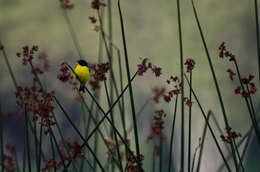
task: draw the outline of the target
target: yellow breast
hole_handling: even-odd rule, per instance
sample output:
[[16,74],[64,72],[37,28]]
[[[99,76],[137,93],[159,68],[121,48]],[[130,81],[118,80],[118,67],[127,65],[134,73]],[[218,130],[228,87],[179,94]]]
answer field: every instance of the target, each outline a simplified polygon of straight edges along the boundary
[[[90,76],[89,68],[86,66],[82,66],[78,64],[77,65],[75,69],[75,74],[77,74],[77,75],[81,81],[81,82],[85,83],[89,80]],[[78,80],[78,79],[74,74],[74,78]]]

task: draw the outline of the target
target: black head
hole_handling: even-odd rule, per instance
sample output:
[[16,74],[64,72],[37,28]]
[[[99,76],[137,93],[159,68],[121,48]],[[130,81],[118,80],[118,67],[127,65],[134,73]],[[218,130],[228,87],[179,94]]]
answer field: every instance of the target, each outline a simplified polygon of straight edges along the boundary
[[82,66],[87,66],[88,67],[89,66],[87,62],[84,60],[79,60],[78,63],[79,64]]

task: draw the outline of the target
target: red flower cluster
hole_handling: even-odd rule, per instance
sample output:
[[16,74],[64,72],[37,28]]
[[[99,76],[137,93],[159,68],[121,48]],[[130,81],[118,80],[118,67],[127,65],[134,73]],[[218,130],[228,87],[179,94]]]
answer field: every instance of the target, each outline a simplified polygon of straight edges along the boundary
[[186,64],[187,72],[191,72],[194,68],[195,64],[196,64],[194,60],[190,58],[188,58],[184,64],[185,66]]
[[97,20],[94,16],[90,16],[89,19],[91,22],[92,23],[94,24],[94,22],[95,24]]
[[183,102],[189,107],[191,107],[193,102],[187,97],[183,97]]
[[232,70],[233,69],[228,68],[227,71],[229,74],[230,81],[231,79],[233,82],[234,77],[233,79],[233,76],[236,75]]
[[222,42],[218,49],[219,49],[219,57],[221,58],[225,58],[223,57],[229,58],[229,61],[234,61],[235,62],[236,61],[235,56],[236,55],[234,55],[227,50],[226,49],[225,42]]
[[[255,94],[256,90],[257,90],[254,83],[252,81],[254,77],[254,75],[249,74],[248,78],[246,77],[241,79],[242,85],[236,87],[235,91],[234,89],[235,94],[239,94],[243,97],[245,98],[250,96],[250,94]],[[220,53],[219,51],[219,56],[220,58],[229,57],[229,61],[233,61],[237,68],[237,63],[234,55],[227,50],[226,49],[225,42],[221,42],[223,43],[219,46]],[[234,72],[229,68],[228,67],[227,72],[229,73],[229,77],[233,82],[234,76],[237,74]],[[247,90],[243,90],[242,87],[242,86],[246,86],[244,88]]]
[[151,69],[153,73],[154,73],[156,77],[159,77],[161,74],[161,68],[154,65],[150,62],[149,62],[148,58],[144,58],[141,64],[138,64],[138,75],[141,76],[149,69]]
[[239,137],[242,137],[241,133],[238,133],[234,131],[233,132],[231,128],[228,128],[227,131],[228,132],[230,133],[230,137],[229,136],[226,136],[222,135],[219,137],[223,140],[222,141],[230,144],[230,138],[231,136],[231,139],[235,139]]
[[[34,116],[32,117],[32,121],[35,122],[40,118],[40,124],[49,128],[49,126],[55,125],[55,123],[53,120],[53,116],[50,114],[53,112],[54,106],[53,107],[52,103],[54,100],[54,92],[41,93],[43,91],[35,86],[37,85],[33,85],[31,88],[18,86],[17,90],[15,94],[17,99],[16,104],[22,108],[26,106],[27,110],[27,112],[33,112]],[[48,130],[48,128],[45,132],[46,132],[47,135]]]
[[242,84],[246,87],[244,88],[247,88],[247,92],[246,90],[242,91],[241,90],[241,86],[236,86],[238,87],[234,90],[235,94],[239,94],[243,97],[245,97],[245,98],[250,96],[251,94],[255,94],[255,93],[257,90],[254,83],[253,84],[252,79],[255,77],[252,75],[250,73],[247,79],[246,77],[241,79],[242,80]]
[[2,165],[4,165],[4,169],[8,172],[15,172],[17,169],[16,163],[17,159],[15,157],[16,152],[16,148],[12,145],[8,144],[6,144],[6,150],[10,153],[8,154],[4,154],[4,158],[3,156],[4,162],[3,160],[4,164]]
[[[67,138],[66,143],[70,151],[71,157],[74,159],[79,158],[84,156],[84,153],[82,149],[80,144],[76,141],[71,141],[69,138],[68,140]],[[67,154],[65,152],[65,148],[62,142],[60,142],[60,147],[63,148],[64,148],[64,150],[62,152],[62,157],[63,161],[66,161],[66,159],[69,163],[71,160]]]
[[69,71],[68,63],[66,62],[62,62],[60,65],[60,70],[59,70],[60,72],[57,77],[58,77],[59,80],[63,82],[67,82],[75,88],[77,86],[77,82],[76,81],[73,77],[70,70]]
[[153,99],[155,103],[159,103],[160,98],[163,97],[166,89],[164,87],[160,88],[158,87],[154,87],[153,89],[152,87],[152,92],[154,95],[153,94]]
[[7,172],[15,172],[17,168],[16,165],[16,161],[13,155],[10,155],[4,154],[4,158],[3,156],[4,160],[4,167]]
[[[33,65],[32,63],[32,59],[34,59],[35,53],[39,50],[38,46],[35,45],[31,47],[33,48],[29,48],[28,46],[24,46],[22,52],[17,52],[16,54],[19,59],[22,55],[23,56],[22,60],[22,64],[25,65],[27,65],[29,62],[31,65],[31,72],[34,76],[34,81],[37,81],[37,79],[36,75],[41,74],[42,74],[49,69],[49,64],[46,53],[42,52],[39,53],[38,57],[39,63]],[[43,65],[43,69],[42,70],[41,64]]]
[[94,64],[90,64],[91,73],[92,77],[90,79],[89,83],[94,91],[95,90],[96,90],[100,88],[100,81],[103,81],[107,79],[105,74],[109,71],[110,67],[110,65],[107,61],[107,63]]
[[151,132],[147,139],[148,139],[148,141],[153,139],[156,138],[160,138],[158,139],[162,138],[164,140],[166,138],[163,132],[162,132],[164,128],[164,123],[163,118],[166,117],[166,114],[163,109],[159,109],[161,110],[157,110],[155,111],[154,120],[155,120],[154,124],[152,124],[151,128]]
[[[138,165],[133,157],[134,156],[129,155],[127,159],[127,161],[125,169],[126,172],[136,172],[140,171],[138,169]],[[144,155],[142,154],[140,154],[140,162],[141,166],[143,164],[142,162],[144,159]]]
[[[65,164],[65,161],[70,162],[71,162],[71,160],[67,154],[65,152],[65,148],[62,142],[60,142],[60,146],[62,159],[61,161],[57,161],[53,158],[51,158],[45,163],[45,167],[41,169],[42,171],[43,172],[50,171],[48,170],[55,169],[56,167],[57,171],[63,165],[63,161]],[[68,140],[67,138],[66,143],[70,152],[72,159],[80,158],[80,157],[84,156],[84,152],[82,150],[81,146],[77,141],[73,141],[73,143],[69,138]]]
[[54,169],[59,170],[62,164],[62,162],[57,163],[59,162],[55,162],[57,161],[53,158],[51,158],[45,163],[45,167],[41,169],[42,172],[51,171],[51,169]]
[[60,2],[60,4],[61,8],[66,9],[73,9],[74,8],[74,4],[69,1],[71,0],[59,0]]
[[[105,139],[106,144],[108,145],[111,150],[112,148],[112,152],[115,152],[116,150],[116,144],[115,140],[107,139]],[[124,151],[121,151],[120,149],[120,159],[123,160],[124,158]],[[125,144],[120,140],[118,140],[119,148],[119,150],[121,146]],[[109,155],[107,156],[111,158],[112,156],[110,151],[107,151],[106,154]],[[129,147],[130,145],[130,140],[127,140],[127,143]]]
[[105,3],[101,2],[99,1],[101,0],[92,0],[91,5],[92,8],[98,10],[101,8],[99,7],[104,7],[107,5]]
[[173,87],[175,87],[169,91],[168,92],[168,93],[164,95],[164,98],[165,102],[169,103],[175,94],[177,96],[179,94],[180,94],[182,86],[182,84],[180,82],[179,78],[176,76],[171,76],[169,80],[168,78],[167,82],[166,80],[167,84],[171,84],[173,81],[174,85]]
[[23,56],[23,64],[25,65],[29,64],[27,63],[32,61],[30,60],[32,60],[35,53],[39,50],[38,46],[34,45],[31,49],[27,46],[25,46],[24,45],[22,54],[21,52],[17,52],[16,54],[18,58],[19,57]]

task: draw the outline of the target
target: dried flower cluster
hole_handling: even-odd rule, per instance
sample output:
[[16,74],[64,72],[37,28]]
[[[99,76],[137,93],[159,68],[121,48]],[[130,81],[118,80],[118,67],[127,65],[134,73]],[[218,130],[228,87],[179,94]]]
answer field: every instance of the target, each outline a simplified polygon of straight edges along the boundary
[[90,68],[92,77],[90,79],[89,83],[92,89],[95,90],[99,89],[100,87],[100,83],[101,81],[105,81],[107,78],[105,74],[110,70],[110,65],[107,61],[107,63],[94,64],[90,64]]
[[36,87],[36,85],[31,86],[33,87],[27,87],[23,88],[22,86],[18,86],[18,87],[15,94],[17,99],[16,104],[22,108],[26,108],[27,112],[32,112],[33,114],[32,121],[36,123],[39,119],[39,124],[43,125],[43,126],[47,127],[47,130],[45,130],[45,135],[46,133],[47,135],[49,126],[52,126],[56,124],[53,119],[53,115],[51,113],[53,112],[54,108],[52,104],[54,100],[54,92],[49,92],[43,93],[41,89]]
[[[108,145],[112,152],[112,153],[116,152],[117,147],[116,146],[116,141],[111,139],[105,139],[106,144]],[[120,152],[120,160],[123,160],[124,158],[124,151],[122,150],[118,151]],[[120,147],[124,145],[124,143],[120,140],[118,140],[119,148],[120,150]],[[107,151],[106,154],[109,155],[107,156],[111,158],[112,156],[112,155],[110,151]],[[127,140],[127,145],[130,146],[130,140]]]
[[150,62],[148,58],[144,58],[141,64],[138,64],[138,75],[141,76],[146,72],[147,72],[148,69],[151,69],[153,73],[154,73],[156,77],[159,77],[161,74],[161,68],[156,66],[157,65],[154,65]]
[[[62,142],[60,142],[61,155],[62,160],[58,161],[56,161],[53,157],[48,160],[45,164],[45,166],[46,167],[42,168],[42,172],[51,171],[53,169],[59,170],[62,165],[67,162],[70,163],[71,161],[71,160],[67,154],[65,152],[65,148]],[[79,143],[76,141],[72,141],[69,139],[68,139],[65,141],[67,145],[70,152],[71,157],[72,159],[76,159],[81,157],[84,156],[84,152],[83,152],[81,147]]]
[[[47,130],[45,130],[45,134],[49,133],[48,132],[48,128],[53,125],[55,125],[52,114],[54,107],[52,104],[54,100],[54,93],[53,91],[49,92],[44,92],[41,88],[37,86],[38,78],[38,74],[42,74],[43,70],[41,68],[39,63],[37,67],[33,66],[32,60],[34,59],[35,53],[39,50],[38,46],[33,45],[31,49],[28,45],[23,47],[23,51],[16,54],[19,58],[22,56],[22,60],[24,65],[30,64],[31,69],[31,73],[32,73],[34,77],[32,86],[30,87],[26,87],[18,86],[16,91],[15,94],[17,99],[16,104],[22,108],[26,108],[27,112],[33,114],[32,119],[33,122],[37,122],[39,119],[39,124],[43,125],[43,126],[47,127]],[[43,63],[44,69],[47,70],[49,66],[48,65],[47,57],[46,54],[41,53],[38,57],[41,63],[42,61]]]
[[22,64],[26,66],[29,63],[31,67],[31,72],[34,76],[34,81],[37,81],[37,79],[36,75],[45,73],[44,72],[44,71],[48,71],[49,67],[50,67],[49,62],[47,58],[47,57],[46,53],[42,52],[38,53],[37,59],[39,60],[37,61],[34,60],[34,64],[35,63],[33,66],[32,60],[35,59],[35,56],[39,49],[37,45],[35,45],[30,48],[27,45],[23,47],[23,51],[21,52],[17,52],[16,54],[18,58],[21,58],[22,56]]
[[166,88],[162,87],[163,88],[155,87],[153,88],[152,89],[153,96],[153,100],[155,103],[159,103],[160,98],[163,97],[166,90]]
[[105,3],[101,2],[99,1],[101,0],[92,0],[91,5],[92,8],[96,10],[99,10],[100,8],[101,7],[105,7],[107,5]]
[[66,62],[62,62],[59,67],[60,67],[59,72],[60,72],[57,77],[58,77],[59,80],[65,83],[67,82],[68,83],[74,87],[72,88],[76,88],[77,84],[78,84],[74,78],[68,66],[68,63]]
[[[105,7],[106,5],[105,3],[101,2],[99,1],[101,0],[92,0],[91,4],[91,8],[95,10],[99,10],[101,7]],[[97,20],[95,16],[89,16],[89,19],[92,24],[96,24],[94,26],[94,31],[99,32],[101,27],[98,25],[96,25]]]
[[233,139],[237,139],[238,137],[242,137],[241,133],[237,133],[236,131],[232,131],[232,128],[230,128],[226,129],[226,132],[231,134],[230,135],[230,136],[231,137],[222,135],[219,137],[223,140],[222,141],[230,144],[230,138]]
[[17,160],[15,156],[16,152],[16,148],[12,145],[8,144],[6,144],[6,149],[8,153],[8,154],[5,153],[3,158],[4,168],[7,172],[15,172],[17,169],[16,162]]
[[[127,159],[127,161],[125,169],[126,172],[136,172],[140,171],[138,169],[138,165],[133,157],[134,156],[129,155]],[[142,154],[140,154],[140,161],[141,167],[143,163],[142,162],[144,159],[144,155]]]
[[160,109],[155,111],[155,115],[153,116],[155,121],[151,126],[151,132],[147,139],[149,140],[147,141],[157,138],[165,140],[166,137],[163,132],[164,126],[164,120],[163,120],[166,116],[166,114],[163,109]]
[[[241,85],[236,87],[234,91],[235,94],[239,94],[243,97],[246,98],[250,96],[251,94],[255,94],[256,90],[255,83],[251,81],[254,79],[254,75],[250,74],[249,73],[248,77],[241,78]],[[238,67],[237,62],[234,55],[228,51],[225,45],[225,42],[222,42],[218,49],[219,49],[219,56],[220,58],[224,58],[225,57],[230,59],[228,60],[232,62],[235,64],[237,71],[238,69]],[[227,71],[229,75],[230,80],[233,81],[234,81],[234,76],[237,75],[231,68],[228,68]]]
[[196,64],[194,60],[190,58],[189,58],[185,61],[184,65],[186,65],[186,71],[190,73],[194,68],[195,64]]
[[235,56],[236,55],[234,55],[227,50],[225,44],[225,42],[222,42],[218,49],[219,51],[219,57],[223,59],[225,56],[225,58],[229,58],[229,61],[234,61],[235,62],[236,61]]
[[60,2],[60,4],[61,8],[66,9],[68,9],[69,10],[74,8],[74,4],[69,1],[71,0],[59,0]]
[[26,46],[23,47],[23,51],[22,52],[18,52],[16,53],[17,57],[19,57],[23,56],[22,60],[24,65],[27,65],[29,61],[30,63],[34,57],[35,53],[39,50],[38,46],[34,45],[33,44],[32,48],[28,48],[30,47],[26,45]]
[[168,85],[173,85],[173,89],[172,89],[165,94],[164,97],[165,102],[169,103],[172,99],[174,95],[176,96],[180,94],[182,86],[182,83],[181,83],[179,78],[176,76],[172,76],[166,81]]

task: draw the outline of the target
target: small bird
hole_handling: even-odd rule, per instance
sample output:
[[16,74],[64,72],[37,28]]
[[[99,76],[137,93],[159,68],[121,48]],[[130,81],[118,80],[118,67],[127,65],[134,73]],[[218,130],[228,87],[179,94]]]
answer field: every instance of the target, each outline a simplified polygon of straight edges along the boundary
[[78,63],[74,70],[75,74],[74,73],[74,78],[78,80],[80,82],[80,86],[79,91],[85,92],[85,91],[84,87],[86,82],[89,80],[90,76],[90,72],[88,63],[84,60],[80,60],[76,62]]

